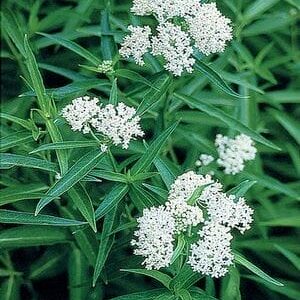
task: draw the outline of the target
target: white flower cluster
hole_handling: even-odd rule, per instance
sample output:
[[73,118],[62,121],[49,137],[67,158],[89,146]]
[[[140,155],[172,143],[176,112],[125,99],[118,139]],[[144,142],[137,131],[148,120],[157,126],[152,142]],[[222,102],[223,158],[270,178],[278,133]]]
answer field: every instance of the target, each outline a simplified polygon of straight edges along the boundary
[[85,134],[90,132],[91,130],[89,125],[92,120],[96,117],[99,107],[98,105],[99,99],[95,97],[91,98],[87,96],[83,96],[85,97],[80,97],[73,100],[72,103],[64,107],[61,114],[67,121],[71,125],[72,130],[77,131],[81,131]]
[[257,150],[253,141],[250,137],[244,134],[240,134],[233,139],[229,138],[229,137],[218,134],[216,137],[215,144],[217,148],[218,155],[219,157],[217,161],[218,165],[224,168],[224,172],[227,174],[236,174],[240,172],[244,169],[246,161],[254,160]]
[[208,222],[199,232],[200,240],[197,242],[191,245],[191,253],[188,262],[191,266],[194,271],[216,278],[224,276],[227,272],[228,268],[233,262],[233,255],[231,252],[230,243],[233,237],[230,232],[230,229],[218,223]]
[[138,65],[143,65],[143,55],[148,52],[154,55],[161,55],[166,62],[164,67],[178,77],[184,72],[192,72],[195,61],[193,57],[193,46],[206,55],[224,51],[227,42],[232,39],[232,28],[230,24],[230,20],[221,14],[217,8],[215,3],[200,4],[199,0],[134,0],[131,11],[138,16],[153,15],[158,21],[158,25],[155,31],[157,35],[151,37],[151,29],[147,26],[143,27],[139,26],[134,27],[130,25],[127,29],[132,33],[128,36],[126,36],[121,46],[120,53],[124,58],[132,57]]
[[[199,239],[196,243],[192,244],[188,261],[193,270],[214,277],[220,277],[227,273],[228,268],[233,262],[233,256],[231,250],[230,243],[233,237],[230,231],[234,228],[238,229],[243,234],[251,225],[253,211],[245,202],[244,198],[237,198],[233,195],[228,195],[224,193],[222,184],[213,180],[210,175],[203,176],[190,171],[178,177],[171,187],[166,205],[158,208],[145,209],[142,217],[138,219],[139,229],[135,234],[138,239],[133,241],[133,245],[137,246],[136,254],[146,257],[145,263],[147,268],[153,268],[157,269],[170,264],[173,250],[173,244],[178,234],[185,234],[188,229],[204,223],[203,227],[199,232]],[[169,225],[167,231],[162,227],[162,218]],[[160,214],[154,218],[151,214],[151,219],[147,225],[150,212]],[[159,244],[161,248],[160,252],[155,249]],[[166,244],[161,240],[166,235]],[[204,220],[202,209],[206,211]],[[150,228],[154,235],[149,234]]]
[[150,40],[151,30],[149,26],[145,26],[143,27],[139,26],[135,26],[129,25],[128,29],[131,33],[132,34],[126,36],[122,44],[122,48],[120,50],[120,55],[126,58],[133,57],[134,61],[141,66],[144,65],[143,56],[144,54],[148,52],[148,50],[151,46]]
[[198,157],[200,158],[195,162],[195,164],[197,167],[206,166],[210,164],[210,163],[214,161],[214,157],[210,155],[206,154],[202,154]]
[[131,242],[132,245],[136,247],[134,254],[143,256],[145,259],[143,263],[147,269],[158,269],[169,266],[173,253],[173,247],[175,224],[174,219],[170,213],[165,210],[165,207],[161,206],[159,207],[152,207],[149,209],[144,209],[143,216],[137,219],[138,225],[138,230],[134,234],[135,238]]
[[[145,134],[141,129],[139,122],[140,122],[140,117],[136,115],[136,110],[133,108],[128,106],[123,103],[120,103],[116,106],[110,104],[103,106],[102,104],[98,105],[99,99],[97,98],[92,98],[85,96],[73,100],[71,104],[67,105],[62,111],[62,115],[70,125],[73,131],[81,131],[85,134],[90,132],[92,128],[111,140],[114,145],[120,145],[125,149],[127,149],[131,140],[137,137],[141,137]],[[104,152],[107,148],[103,144],[102,149]]]
[[98,64],[97,70],[98,68],[98,72],[103,73],[108,73],[113,71],[113,61],[109,60],[104,60],[99,66]]

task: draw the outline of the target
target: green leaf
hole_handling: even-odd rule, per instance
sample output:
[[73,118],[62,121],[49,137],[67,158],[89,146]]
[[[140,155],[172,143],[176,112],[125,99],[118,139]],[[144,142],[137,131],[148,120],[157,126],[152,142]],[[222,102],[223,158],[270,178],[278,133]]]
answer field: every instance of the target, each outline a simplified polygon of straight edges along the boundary
[[279,218],[280,217],[277,217],[274,219],[269,220],[260,222],[259,224],[264,226],[279,227],[300,227],[300,215],[294,215],[296,216],[291,215],[291,216]]
[[199,99],[197,99],[187,96],[180,94],[175,93],[174,96],[175,98],[184,102],[191,106],[203,111],[209,115],[214,117],[220,120],[226,124],[229,128],[233,128],[238,131],[247,135],[257,141],[267,146],[276,150],[280,150],[280,148],[275,145],[271,142],[266,139],[262,136],[232,117],[221,110]]
[[68,262],[68,269],[69,291],[69,300],[86,300],[88,296],[89,290],[89,285],[84,283],[89,282],[90,276],[89,267],[85,257],[79,249],[73,247],[70,254]]
[[236,267],[231,267],[229,271],[229,273],[222,281],[222,295],[221,299],[224,300],[241,300],[240,285],[240,275]]
[[278,111],[274,110],[270,110],[271,113],[274,118],[285,128],[296,141],[300,146],[300,126],[299,121],[296,120],[291,117],[285,113]]
[[95,217],[95,214],[91,199],[85,188],[79,183],[76,184],[76,185],[68,190],[68,194],[71,199],[77,208],[78,209],[94,231],[95,232],[97,232]]
[[0,299],[3,300],[18,300],[20,299],[20,295],[21,281],[20,277],[12,275],[8,279],[4,280],[0,287]]
[[110,31],[109,17],[109,13],[107,9],[101,11],[101,52],[103,60],[112,60],[114,55],[115,49],[114,39],[112,35],[110,34],[111,30]]
[[191,295],[188,290],[183,289],[179,291],[177,292],[179,293],[177,293],[180,299],[183,300],[193,300],[192,296]]
[[64,264],[66,259],[67,249],[59,246],[49,247],[44,254],[31,264],[28,277],[32,280],[38,280],[50,278],[64,271]]
[[257,181],[249,180],[245,180],[242,182],[237,186],[233,188],[226,192],[228,194],[232,194],[236,196],[237,198],[242,197],[243,197],[252,186],[257,183]]
[[127,272],[131,273],[144,275],[155,279],[160,282],[167,288],[169,289],[170,281],[171,283],[172,278],[168,275],[156,270],[138,269],[122,269],[121,271]]
[[265,11],[269,9],[276,4],[279,0],[256,0],[249,5],[245,12],[243,17],[246,19],[253,19],[264,13]]
[[0,206],[3,205],[27,199],[37,199],[41,198],[44,194],[40,192],[47,190],[49,186],[39,183],[33,183],[31,184],[20,184],[11,186],[0,190]]
[[283,286],[283,284],[276,280],[271,277],[245,258],[239,254],[238,253],[234,253],[235,261],[239,264],[245,267],[252,272],[267,282],[278,286]]
[[31,226],[25,225],[3,230],[0,233],[0,244],[2,248],[10,248],[27,247],[45,245],[51,245],[61,243],[65,243],[69,241],[70,237],[66,229],[55,227],[50,227],[46,228],[46,230],[44,226]]
[[32,134],[27,131],[20,131],[15,133],[14,133],[4,137],[0,139],[0,151],[3,151],[16,146],[23,145],[33,140]]
[[30,131],[33,129],[32,124],[31,125],[30,121],[25,120],[12,115],[10,115],[6,113],[0,113],[0,118],[10,121],[17,124]]
[[203,62],[199,60],[198,59],[195,65],[195,70],[196,70],[206,75],[211,82],[213,83],[220,89],[227,94],[234,97],[239,98],[247,98],[246,96],[240,95],[232,90],[219,74],[215,71],[209,66]]
[[152,85],[152,87],[149,91],[145,96],[142,101],[139,105],[137,109],[137,115],[141,115],[150,110],[152,107],[154,105],[166,94],[172,82],[171,77],[167,74],[163,73]]
[[98,149],[96,150],[92,150],[82,157],[63,175],[61,179],[56,182],[48,191],[45,197],[42,198],[37,205],[35,214],[37,215],[41,210],[44,207],[52,201],[53,199],[58,197],[67,191],[83,178],[99,163],[101,159],[105,154]]
[[58,36],[44,33],[38,33],[48,38],[58,44],[74,52],[80,56],[84,58],[88,61],[92,63],[93,65],[98,66],[101,62],[101,60],[99,59],[90,52],[74,42]]
[[61,150],[72,149],[81,148],[94,147],[98,145],[99,143],[95,141],[90,141],[86,140],[88,141],[69,141],[59,142],[48,144],[46,144],[42,145],[30,152],[30,154],[36,153],[41,151],[56,150]]
[[124,198],[127,193],[129,189],[127,185],[121,183],[116,185],[115,185],[113,189],[107,194],[106,195],[104,199],[96,210],[95,212],[96,220],[98,220],[108,213],[109,212]]
[[177,244],[172,256],[170,264],[173,264],[177,258],[181,255],[185,247],[185,240],[183,235],[179,235],[178,238]]
[[0,210],[0,223],[13,224],[18,224],[37,225],[60,226],[78,226],[86,224],[86,222],[85,222],[58,217],[47,215],[40,215],[36,216],[32,213],[16,211],[1,209]]
[[173,298],[165,298],[165,299],[157,298],[155,297],[166,296],[172,296],[172,294],[165,289],[151,289],[153,290],[144,291],[121,296],[110,299],[111,300],[153,300],[157,299],[166,300],[166,299],[171,300]]
[[[115,76],[128,79],[134,82],[139,82],[149,86],[152,87],[152,83],[148,80],[138,73],[128,69],[119,69],[114,72]],[[154,85],[153,88],[155,89]]]
[[58,171],[57,166],[53,163],[41,159],[25,156],[13,154],[4,153],[0,153],[0,168],[10,168],[14,166],[18,166],[22,167],[33,168],[39,169],[52,172],[56,172]]
[[152,142],[150,146],[146,149],[145,153],[142,156],[131,169],[131,174],[133,175],[144,172],[148,169],[159,154],[162,148],[168,140],[168,139],[172,133],[173,133],[177,126],[179,122],[176,122],[168,128],[162,133],[159,136],[156,140]]
[[98,169],[95,169],[89,173],[89,175],[107,180],[112,181],[126,183],[128,182],[128,180],[127,176],[123,174],[110,171]]
[[109,103],[113,105],[117,105],[118,101],[118,91],[117,80],[116,78],[113,82],[110,93],[109,102]]
[[199,273],[195,272],[194,272],[189,265],[185,264],[181,269],[179,273],[174,277],[170,283],[170,289],[176,291],[177,291],[181,289],[187,289],[194,285],[197,282],[204,276]]
[[43,80],[38,68],[37,62],[29,44],[27,35],[25,35],[24,43],[26,64],[29,72],[32,83],[33,88],[36,94],[39,105],[43,111],[49,113],[50,105],[51,103],[49,98],[46,92],[43,82]]
[[292,252],[277,244],[275,244],[274,247],[283,255],[296,267],[299,272],[300,270],[300,257],[295,254]]
[[248,179],[256,181],[258,185],[265,187],[270,189],[284,194],[293,198],[295,198],[300,201],[300,195],[295,191],[291,188],[285,184],[282,183],[278,180],[271,177],[267,175],[263,175],[261,174],[257,175],[247,172],[243,171],[243,177],[250,178]]
[[101,273],[106,261],[114,241],[114,236],[112,235],[111,234],[117,213],[117,205],[116,205],[110,214],[106,214],[104,220],[100,243],[94,271],[93,278],[93,286],[95,286],[97,280]]

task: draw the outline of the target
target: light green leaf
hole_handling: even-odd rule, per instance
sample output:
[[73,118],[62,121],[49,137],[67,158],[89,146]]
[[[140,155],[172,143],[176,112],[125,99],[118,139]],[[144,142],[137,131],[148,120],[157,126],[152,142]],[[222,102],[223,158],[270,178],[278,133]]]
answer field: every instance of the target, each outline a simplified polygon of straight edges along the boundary
[[300,215],[296,215],[294,216],[293,215],[286,217],[281,217],[283,218],[278,217],[274,219],[269,220],[260,222],[260,225],[264,226],[279,227],[300,227]]
[[3,151],[16,146],[23,145],[26,143],[33,141],[33,138],[31,133],[28,133],[28,131],[21,131],[14,133],[4,137],[0,139],[0,151]]
[[249,19],[253,19],[264,13],[265,11],[269,9],[276,4],[279,0],[256,0],[249,5],[244,14],[244,18]]
[[56,172],[58,171],[57,166],[53,163],[40,159],[27,156],[18,155],[14,154],[2,153],[0,155],[0,168],[10,168],[14,166],[18,166],[22,167],[33,168],[39,169],[52,172]]
[[257,183],[257,181],[249,180],[245,180],[242,182],[237,186],[233,188],[226,192],[228,194],[232,194],[236,196],[237,198],[242,197],[243,197],[252,186]]
[[62,177],[62,178],[57,181],[47,192],[46,196],[41,199],[37,205],[35,214],[37,215],[41,210],[44,207],[48,204],[55,198],[59,197],[59,196],[67,191],[83,178],[99,163],[101,159],[105,154],[100,151],[100,149],[96,149],[89,152],[85,155],[80,158]]
[[121,271],[144,275],[155,279],[160,282],[167,288],[169,289],[170,281],[171,283],[172,278],[168,275],[156,270],[138,269],[122,269]]
[[280,148],[275,145],[271,142],[266,139],[262,136],[232,117],[221,110],[207,103],[202,100],[193,98],[191,97],[176,93],[174,94],[175,98],[184,102],[191,106],[203,111],[209,115],[214,117],[220,120],[226,124],[229,128],[233,128],[238,131],[247,135],[257,141],[273,149],[280,150]]
[[55,150],[59,150],[74,149],[79,148],[94,147],[98,145],[98,142],[94,141],[90,141],[86,140],[88,141],[69,141],[59,142],[48,144],[46,144],[42,145],[30,152],[32,155],[32,153],[36,153],[42,151]]
[[32,226],[24,225],[0,231],[0,244],[2,248],[12,248],[27,247],[45,245],[51,245],[61,243],[65,243],[69,241],[70,237],[67,230],[62,228],[54,227],[50,227],[46,228],[43,226]]
[[283,286],[283,284],[276,280],[271,277],[245,258],[239,254],[238,253],[234,253],[235,261],[239,264],[245,267],[252,272],[267,282],[278,286]]
[[44,36],[55,42],[55,43],[67,48],[80,56],[84,58],[93,64],[93,65],[98,66],[101,62],[101,60],[99,59],[90,52],[74,42],[58,36],[44,33],[38,33],[40,34],[43,36]]
[[109,212],[124,198],[127,193],[129,189],[127,185],[121,183],[116,185],[115,185],[113,189],[106,195],[104,199],[96,210],[95,212],[96,218],[97,221]]
[[300,271],[300,257],[295,254],[292,252],[277,244],[275,244],[274,247],[283,255]]
[[33,129],[32,124],[31,125],[30,121],[25,120],[12,115],[10,115],[6,113],[0,113],[0,118],[10,121],[17,124],[30,131]]
[[142,156],[131,169],[131,174],[134,175],[139,173],[144,172],[150,167],[152,163],[156,158],[159,155],[160,151],[176,128],[179,122],[176,122],[168,128],[162,133],[159,136],[156,140],[152,142],[150,146],[146,149],[145,153]]
[[18,224],[37,225],[60,226],[78,226],[86,224],[86,222],[85,222],[58,217],[47,215],[40,215],[36,216],[32,213],[16,211],[1,209],[0,210],[0,223],[13,224]]
[[229,86],[223,79],[220,75],[209,66],[203,62],[199,60],[198,59],[195,65],[195,70],[196,70],[206,75],[210,81],[214,84],[220,89],[227,94],[234,97],[239,98],[245,98],[245,96],[241,95],[240,95],[232,90]]
[[113,105],[117,105],[118,101],[118,91],[117,80],[116,78],[113,82],[110,93],[109,102],[109,103]]
[[68,190],[68,194],[71,199],[75,205],[89,224],[94,231],[95,232],[97,231],[95,218],[95,214],[91,199],[85,188],[79,183],[77,183],[77,184]]

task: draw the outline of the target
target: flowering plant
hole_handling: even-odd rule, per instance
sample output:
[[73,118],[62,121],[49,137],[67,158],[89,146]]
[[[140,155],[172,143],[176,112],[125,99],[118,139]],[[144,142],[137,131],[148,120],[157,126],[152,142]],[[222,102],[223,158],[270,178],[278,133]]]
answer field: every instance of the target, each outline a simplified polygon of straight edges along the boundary
[[297,287],[299,264],[298,230],[299,224],[299,107],[299,51],[297,47],[299,8],[295,1],[257,0],[212,1],[200,0],[108,0],[42,1],[4,0],[1,14],[2,28],[1,74],[3,79],[2,94],[0,160],[1,173],[0,210],[0,299],[141,300],[183,300],[300,299]]

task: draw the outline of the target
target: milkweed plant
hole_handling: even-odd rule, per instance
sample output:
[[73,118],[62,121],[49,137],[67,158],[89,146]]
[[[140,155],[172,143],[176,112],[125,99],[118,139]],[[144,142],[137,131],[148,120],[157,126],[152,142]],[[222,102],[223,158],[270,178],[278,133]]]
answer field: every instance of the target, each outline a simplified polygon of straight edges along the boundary
[[128,0],[28,1],[5,0],[2,5],[1,18],[2,99],[1,122],[0,261],[1,299],[50,299],[179,300],[300,299],[299,281],[300,259],[299,235],[300,165],[300,113],[299,38],[300,6],[296,0],[236,0],[232,1],[168,0]]

